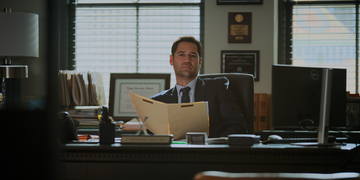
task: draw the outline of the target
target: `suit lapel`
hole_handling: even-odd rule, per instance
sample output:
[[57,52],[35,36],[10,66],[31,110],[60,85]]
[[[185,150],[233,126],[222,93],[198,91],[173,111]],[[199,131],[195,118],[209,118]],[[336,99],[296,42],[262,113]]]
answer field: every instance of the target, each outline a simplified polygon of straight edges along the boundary
[[178,97],[176,87],[175,87],[171,89],[170,89],[166,95],[168,96],[168,102],[166,103],[178,103]]
[[203,79],[199,77],[197,79],[195,90],[195,100],[196,102],[201,101],[205,101],[206,93],[206,85]]

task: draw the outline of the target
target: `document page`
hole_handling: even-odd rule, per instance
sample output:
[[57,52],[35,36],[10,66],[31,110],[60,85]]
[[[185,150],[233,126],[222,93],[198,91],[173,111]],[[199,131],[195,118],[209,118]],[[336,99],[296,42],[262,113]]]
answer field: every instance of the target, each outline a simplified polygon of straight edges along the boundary
[[182,104],[174,103],[165,103],[154,100],[140,96],[132,92],[128,92],[130,93],[131,100],[142,123],[147,115],[148,118],[144,125],[146,127],[155,134],[165,134],[169,135],[172,134],[174,139],[184,139],[187,132],[204,132],[209,133],[209,126],[208,107],[207,102],[181,103]]

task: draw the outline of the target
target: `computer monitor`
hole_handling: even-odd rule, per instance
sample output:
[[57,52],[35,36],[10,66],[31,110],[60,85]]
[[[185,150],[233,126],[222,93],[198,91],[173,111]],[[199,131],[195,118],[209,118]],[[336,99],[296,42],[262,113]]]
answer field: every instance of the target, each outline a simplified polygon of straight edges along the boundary
[[[323,77],[323,70],[326,68],[316,67],[308,67],[285,65],[273,65],[272,70],[272,91],[271,116],[272,128],[276,130],[291,130],[312,129],[316,129],[319,127],[319,123],[321,108],[321,101]],[[332,68],[330,107],[329,125],[330,129],[335,129],[346,126],[346,69],[336,68]]]

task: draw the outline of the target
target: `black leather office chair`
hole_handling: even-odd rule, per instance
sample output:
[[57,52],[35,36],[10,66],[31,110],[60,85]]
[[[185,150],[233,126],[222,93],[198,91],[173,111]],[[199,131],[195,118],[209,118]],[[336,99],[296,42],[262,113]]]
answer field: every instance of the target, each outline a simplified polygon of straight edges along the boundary
[[217,171],[206,171],[197,173],[192,180],[360,180],[360,175],[356,172],[350,172],[328,173],[237,173]]
[[247,125],[248,133],[253,135],[254,131],[254,82],[253,75],[249,74],[239,73],[218,73],[214,74],[203,74],[198,76],[203,78],[212,77],[219,77],[224,76],[228,78],[230,82],[229,87],[233,92],[238,100],[238,103],[244,116]]

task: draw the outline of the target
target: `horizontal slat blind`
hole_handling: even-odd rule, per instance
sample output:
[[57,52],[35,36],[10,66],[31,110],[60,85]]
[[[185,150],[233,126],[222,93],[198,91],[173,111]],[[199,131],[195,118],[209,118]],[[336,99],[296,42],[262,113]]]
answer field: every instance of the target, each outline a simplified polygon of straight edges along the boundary
[[[173,4],[165,6],[128,4],[123,6],[119,4],[108,6],[82,6],[80,4],[76,7],[75,30],[75,69],[78,71],[94,71],[102,74],[107,100],[109,91],[110,73],[171,73],[171,86],[175,86],[175,77],[172,67],[169,63],[169,56],[171,52],[172,43],[180,36],[188,35],[193,36],[200,40],[200,5],[187,5],[185,6]],[[110,1],[96,1],[90,1],[93,3],[104,3]],[[85,0],[77,2],[85,2]]]
[[347,68],[347,90],[354,94],[356,90],[356,80],[357,63],[356,58],[356,6],[351,4],[344,5],[340,4],[327,5],[323,4],[310,4],[306,5],[294,5],[293,12],[293,20],[292,27],[293,31],[292,42],[292,59],[293,65],[326,67],[343,68]]

